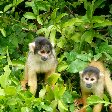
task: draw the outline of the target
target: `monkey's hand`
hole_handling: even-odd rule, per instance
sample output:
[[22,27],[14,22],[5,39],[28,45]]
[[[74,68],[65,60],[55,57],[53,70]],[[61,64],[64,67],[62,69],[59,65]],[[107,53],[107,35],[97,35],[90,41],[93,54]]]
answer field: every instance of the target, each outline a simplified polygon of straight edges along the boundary
[[83,100],[84,99],[80,98],[75,100],[74,101],[75,106],[80,106],[78,105],[83,104]]
[[28,81],[27,80],[23,80],[22,82],[21,80],[21,84],[22,90],[26,90],[26,85]]

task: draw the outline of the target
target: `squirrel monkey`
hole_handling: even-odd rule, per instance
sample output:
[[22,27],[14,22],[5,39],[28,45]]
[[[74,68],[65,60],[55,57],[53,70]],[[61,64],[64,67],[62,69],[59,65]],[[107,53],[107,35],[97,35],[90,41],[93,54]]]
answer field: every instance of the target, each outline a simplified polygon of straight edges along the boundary
[[[100,97],[101,98],[103,98],[104,90],[104,88],[106,88],[110,95],[110,96],[112,100],[112,82],[110,76],[109,71],[105,68],[103,63],[99,61],[92,61],[87,68],[84,69],[83,72],[80,72],[80,81],[82,96],[83,101],[84,105],[85,106],[81,108],[78,112],[86,112],[86,111],[85,107],[87,103],[86,101],[89,96],[90,94],[91,96],[91,93]],[[93,108],[93,112],[101,112],[102,108],[102,104],[96,104]]]
[[26,84],[27,82],[30,89],[30,92],[35,95],[37,88],[37,75],[42,75],[39,73],[44,73],[45,75],[45,82],[46,80],[50,74],[54,73],[57,65],[56,55],[54,49],[49,40],[43,37],[39,37],[34,41],[35,42],[29,43],[29,52],[25,67],[24,79],[21,81],[22,89],[25,90],[26,88]]

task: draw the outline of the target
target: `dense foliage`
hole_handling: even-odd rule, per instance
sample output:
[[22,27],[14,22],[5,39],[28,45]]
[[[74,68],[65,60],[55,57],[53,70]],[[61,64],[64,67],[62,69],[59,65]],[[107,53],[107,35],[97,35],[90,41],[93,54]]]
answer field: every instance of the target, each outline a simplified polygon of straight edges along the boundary
[[[78,72],[82,70],[92,59],[98,60],[99,59],[104,61],[106,66],[112,71],[112,24],[112,6],[111,1],[101,0],[54,0],[1,0],[0,3],[0,112],[46,112],[57,112],[55,111],[64,112],[73,112],[75,108],[74,101],[75,99],[80,97],[79,77]],[[24,65],[27,56],[28,48],[28,43],[32,41],[36,36],[44,36],[50,39],[56,51],[58,62],[57,72],[50,77],[46,86],[44,84],[39,93],[39,97],[36,98],[28,91],[25,92],[21,90],[20,81],[23,75]],[[103,100],[95,96],[89,97],[88,102],[89,112],[91,111],[89,106],[99,102],[104,103],[106,108],[110,104],[111,100],[110,102],[107,92]],[[54,88],[52,90],[52,84],[54,84]]]

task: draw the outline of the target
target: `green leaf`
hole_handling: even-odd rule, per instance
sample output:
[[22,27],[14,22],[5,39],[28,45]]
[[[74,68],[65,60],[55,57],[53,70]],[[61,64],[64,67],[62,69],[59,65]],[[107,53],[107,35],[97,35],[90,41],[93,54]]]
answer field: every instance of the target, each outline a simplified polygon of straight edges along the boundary
[[94,55],[94,60],[96,61],[102,57],[102,53],[97,53],[99,54]]
[[58,110],[59,108],[60,112],[64,112],[65,111],[63,110],[68,111],[68,110],[65,106],[61,100],[58,100]]
[[6,95],[16,95],[16,88],[12,86],[7,86],[4,90]]
[[0,29],[1,32],[4,37],[6,37],[6,32],[3,27],[2,29]]
[[50,105],[52,107],[53,111],[54,112],[56,112],[56,108],[58,103],[56,100],[53,100]]
[[82,19],[77,18],[73,18],[71,19],[70,19],[62,25],[64,26],[62,27],[66,27],[76,25],[81,25],[83,23]]
[[37,16],[37,20],[39,24],[43,25],[43,22],[41,18],[39,17],[41,16]]
[[0,96],[5,96],[5,94],[4,89],[1,89],[1,86],[0,89]]
[[1,87],[5,88],[8,84],[8,79],[11,72],[10,67],[9,69],[9,65],[7,65],[4,67],[4,71],[5,71],[3,75],[0,76],[0,81]]
[[7,5],[4,7],[4,12],[5,12],[10,9],[13,5],[11,4]]
[[80,42],[81,40],[81,33],[77,33],[77,32],[70,38],[75,42]]
[[51,19],[54,20],[56,17],[57,10],[60,8],[55,8],[57,9],[54,9],[51,15]]
[[51,74],[48,78],[47,82],[49,83],[47,84],[54,85],[57,81],[59,77],[60,79],[60,74],[58,73],[55,73]]
[[[76,73],[83,70],[87,65],[87,62],[82,61],[78,59],[77,59],[71,63],[68,67],[68,72],[72,73]],[[80,64],[79,65],[79,63],[80,63]]]
[[94,5],[93,9],[94,7],[94,12],[95,10],[95,9],[100,7],[101,5],[105,0],[95,0]]
[[67,69],[68,65],[65,61],[62,61],[61,64],[58,65],[58,72],[61,72]]
[[36,17],[34,13],[30,12],[26,12],[24,15],[25,18],[30,19],[36,19]]
[[108,20],[103,21],[105,22],[99,23],[95,23],[93,27],[93,28],[102,27],[111,26],[112,24],[112,22]]
[[94,35],[94,31],[92,30],[88,30],[90,31],[86,31],[81,37],[81,40],[84,41],[89,42],[87,43],[91,43],[93,39]]
[[62,21],[60,21],[61,19],[62,18],[67,15],[69,15],[67,13],[63,13],[61,14],[58,16],[57,16],[55,20],[57,24],[58,23]]
[[46,89],[44,88],[40,90],[39,94],[39,98],[44,98],[46,91]]
[[93,15],[93,5],[92,4],[88,2],[87,7],[87,12],[86,10],[87,17],[90,21],[91,20]]
[[30,109],[27,107],[22,107],[21,110],[21,112],[30,112]]
[[87,98],[87,103],[90,105],[92,105],[100,103],[104,103],[105,105],[106,106],[110,104],[110,102],[106,101],[105,101],[99,97],[95,95],[93,95]]

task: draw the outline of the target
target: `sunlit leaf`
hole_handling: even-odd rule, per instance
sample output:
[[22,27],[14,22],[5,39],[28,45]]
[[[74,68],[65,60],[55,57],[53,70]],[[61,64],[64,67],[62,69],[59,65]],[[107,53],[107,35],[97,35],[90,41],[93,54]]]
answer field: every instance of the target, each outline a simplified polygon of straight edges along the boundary
[[58,108],[60,111],[61,112],[65,111],[63,110],[67,111],[68,110],[64,104],[63,104],[61,100],[59,100],[58,103]]
[[10,5],[6,5],[4,8],[4,12],[6,12],[8,10],[12,7],[12,4],[8,4]]
[[25,18],[30,19],[36,19],[36,15],[35,17],[34,13],[30,12],[26,12],[24,15]]
[[6,32],[3,27],[2,29],[0,29],[1,32],[4,37],[6,37]]
[[48,79],[48,83],[51,85],[54,85],[57,81],[60,76],[60,74],[58,73],[54,73],[50,75]]

